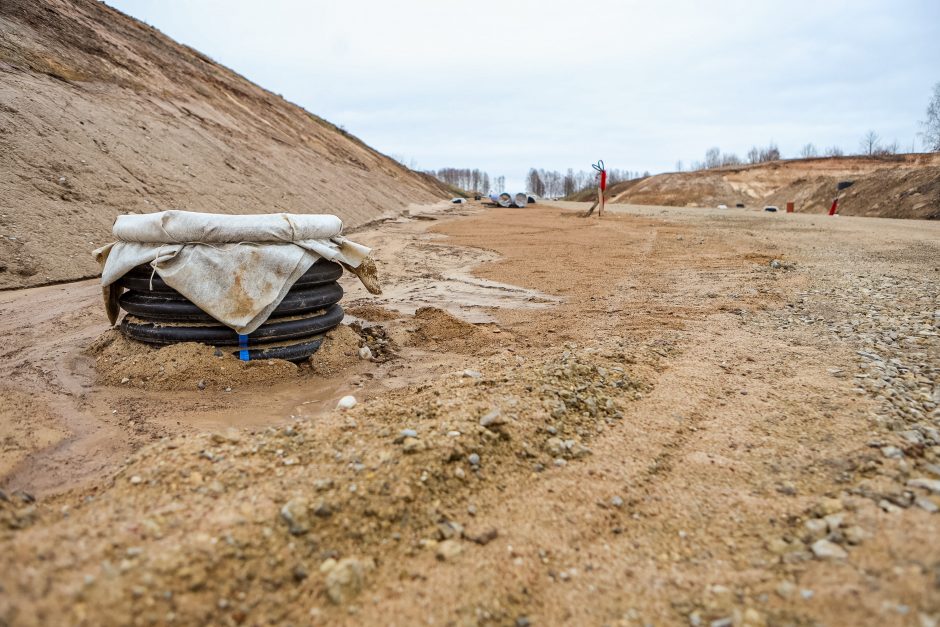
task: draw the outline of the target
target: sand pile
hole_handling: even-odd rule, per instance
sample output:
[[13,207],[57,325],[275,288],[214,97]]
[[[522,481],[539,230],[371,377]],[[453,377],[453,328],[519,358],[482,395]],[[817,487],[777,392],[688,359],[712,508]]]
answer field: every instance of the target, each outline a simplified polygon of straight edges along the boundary
[[101,335],[85,352],[95,358],[97,383],[104,385],[120,385],[144,389],[167,390],[219,389],[278,381],[299,376],[300,368],[291,362],[279,360],[240,361],[228,351],[197,343],[183,343],[162,347],[158,347],[126,339],[118,330],[112,329]]
[[352,316],[371,322],[383,322],[398,319],[402,316],[400,313],[378,305],[365,304],[367,305],[362,305],[347,307],[345,309],[346,313]]
[[434,307],[423,307],[416,310],[414,317],[415,325],[409,340],[410,345],[417,346],[430,350],[439,350],[469,354],[481,352],[490,344],[490,334],[478,326],[464,321],[444,310]]
[[362,344],[360,336],[349,326],[341,324],[328,333],[317,352],[310,356],[309,363],[314,374],[325,376],[332,376],[359,362],[359,349]]

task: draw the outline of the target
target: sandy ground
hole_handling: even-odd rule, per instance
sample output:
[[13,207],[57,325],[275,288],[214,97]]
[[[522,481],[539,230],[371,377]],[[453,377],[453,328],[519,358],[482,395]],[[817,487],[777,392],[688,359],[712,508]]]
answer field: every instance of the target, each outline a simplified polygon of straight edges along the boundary
[[[170,392],[127,384],[100,385],[88,347],[108,328],[92,282],[0,293],[0,406],[5,500],[0,500],[0,620],[9,624],[312,623],[385,624],[723,624],[934,625],[940,617],[940,432],[940,341],[940,223],[614,205],[602,219],[574,218],[575,204],[486,210],[473,204],[458,208],[432,206],[355,234],[358,241],[377,247],[387,294],[375,298],[349,281],[346,302],[366,338],[382,337],[387,354],[373,362],[355,360],[326,378],[302,368],[281,383],[243,383]],[[336,399],[351,392],[361,401],[352,411],[333,411]]]

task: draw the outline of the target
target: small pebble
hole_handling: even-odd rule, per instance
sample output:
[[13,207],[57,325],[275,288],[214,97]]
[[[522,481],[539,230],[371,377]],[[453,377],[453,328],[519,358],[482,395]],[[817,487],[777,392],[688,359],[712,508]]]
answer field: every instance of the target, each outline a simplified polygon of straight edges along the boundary
[[352,408],[357,405],[357,401],[355,397],[350,395],[348,395],[341,398],[338,402],[336,408],[340,410],[347,410]]

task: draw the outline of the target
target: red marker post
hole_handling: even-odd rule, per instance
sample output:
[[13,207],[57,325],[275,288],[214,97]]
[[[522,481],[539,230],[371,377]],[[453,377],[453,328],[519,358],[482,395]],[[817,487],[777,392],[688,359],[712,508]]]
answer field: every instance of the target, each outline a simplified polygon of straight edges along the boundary
[[589,217],[593,212],[595,208],[599,208],[598,215],[601,216],[605,205],[605,194],[607,179],[606,169],[602,160],[599,160],[596,164],[592,164],[592,166],[598,173],[598,200],[584,213],[579,216],[584,218]]
[[841,192],[849,187],[854,184],[854,181],[842,181],[837,184],[837,195],[834,199],[830,209],[828,215],[831,216],[837,215],[838,207],[838,203]]
[[599,218],[602,214],[605,206],[605,196],[607,177],[605,165],[602,159],[592,166],[599,174],[598,199],[598,212]]

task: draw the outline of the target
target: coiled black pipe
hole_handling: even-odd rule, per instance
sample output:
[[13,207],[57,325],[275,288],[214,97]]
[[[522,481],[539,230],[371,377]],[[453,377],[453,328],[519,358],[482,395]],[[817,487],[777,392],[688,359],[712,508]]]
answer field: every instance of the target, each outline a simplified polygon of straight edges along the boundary
[[323,335],[343,321],[344,311],[338,303],[344,294],[341,286],[335,282],[342,274],[342,265],[320,258],[294,284],[266,321],[250,334],[242,335],[218,322],[180,293],[167,285],[148,265],[137,266],[119,280],[118,284],[128,290],[119,297],[119,304],[128,313],[118,327],[126,337],[147,343],[163,345],[185,342],[196,342],[219,346],[236,346],[240,348],[232,353],[243,360],[269,359],[304,360],[317,351],[323,340]]
[[[128,313],[140,318],[156,320],[213,322],[213,318],[178,292],[142,292],[134,290],[123,293],[119,298],[119,304]],[[303,289],[292,288],[271,314],[270,318],[275,318],[300,315],[321,309],[339,302],[343,295],[341,286],[336,281]]]
[[[166,284],[163,280],[147,263],[134,268],[117,281],[117,284],[128,289],[143,292],[167,292],[179,294],[176,290]],[[340,264],[321,258],[316,261],[292,286],[298,288],[329,283],[337,280],[342,276],[343,268]]]

